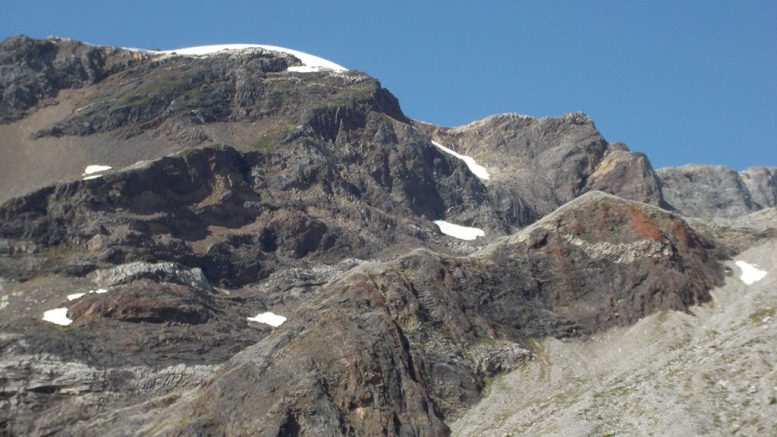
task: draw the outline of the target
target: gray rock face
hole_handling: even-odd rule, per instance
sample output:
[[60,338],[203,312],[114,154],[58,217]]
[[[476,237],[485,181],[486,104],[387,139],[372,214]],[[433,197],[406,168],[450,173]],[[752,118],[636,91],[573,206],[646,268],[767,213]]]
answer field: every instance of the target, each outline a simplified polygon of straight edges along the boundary
[[[101,368],[78,362],[63,362],[60,356],[25,353],[25,343],[19,339],[4,335],[0,340],[3,348],[0,357],[0,367],[4,380],[0,393],[0,409],[4,414],[0,418],[0,431],[9,434],[61,434],[72,428],[75,423],[92,421],[96,413],[104,412],[108,406],[113,408],[128,407],[153,397],[162,399],[178,390],[190,389],[201,383],[214,371],[213,366],[201,365],[177,365],[156,369],[144,366]],[[10,411],[14,412],[12,418],[5,414]],[[35,404],[34,410],[28,407]]]
[[[35,178],[46,179],[35,170],[42,164],[18,151],[60,138],[82,137],[78,143],[96,141],[99,147],[82,158],[84,165],[103,161],[106,155],[127,163],[132,157],[122,157],[122,149],[133,149],[145,158],[160,158],[173,142],[179,150],[223,142],[242,151],[260,151],[276,165],[294,165],[296,172],[307,166],[304,179],[329,178],[333,170],[348,179],[347,192],[390,199],[385,190],[418,191],[413,213],[503,232],[517,225],[526,225],[587,190],[602,190],[636,200],[660,205],[661,199],[651,166],[644,156],[630,153],[623,145],[608,145],[586,115],[577,113],[555,118],[537,119],[510,115],[496,116],[452,130],[410,122],[401,111],[397,100],[374,79],[358,72],[293,74],[286,69],[297,61],[286,54],[261,50],[196,58],[178,56],[158,57],[114,49],[90,47],[67,41],[38,41],[20,38],[7,40],[4,47],[8,60],[31,55],[32,48],[42,44],[52,51],[61,51],[67,66],[77,61],[69,48],[102,50],[105,65],[123,65],[121,70],[106,68],[92,82],[84,81],[71,85],[84,88],[86,98],[68,97],[61,93],[57,96],[75,109],[44,118],[23,129],[33,131],[32,138],[19,138],[5,146],[19,161],[4,173],[11,174],[26,168],[16,179],[31,179],[25,184],[36,187]],[[459,185],[479,185],[476,202],[488,202],[490,212],[457,207],[427,195],[429,183],[425,168],[398,169],[396,164],[409,162],[407,152],[424,154],[423,161],[445,160],[450,172],[463,165],[430,145],[431,136],[478,159],[495,175],[487,191],[477,179],[457,177]],[[46,78],[70,72],[57,62],[40,66]],[[20,77],[37,80],[22,64],[9,62],[8,69]],[[364,168],[370,179],[351,180],[351,168]],[[297,175],[288,171],[274,186],[293,180]],[[51,95],[69,87],[69,83],[52,86]],[[18,193],[15,181],[6,183],[11,193]],[[68,155],[56,158],[77,168]],[[118,149],[108,154],[100,152],[105,148]],[[372,181],[383,187],[371,190]],[[142,141],[137,137],[154,132]],[[376,144],[383,150],[375,155]],[[134,61],[122,64],[123,57]],[[55,147],[48,153],[60,154]]]
[[[52,268],[88,271],[103,266],[141,260],[150,262],[174,261],[191,268],[200,268],[207,278],[219,284],[233,287],[258,282],[280,266],[314,260],[332,263],[355,256],[366,260],[391,246],[437,240],[442,248],[447,243],[428,220],[443,217],[457,223],[457,216],[476,216],[477,224],[489,231],[500,232],[505,225],[490,208],[482,186],[461,163],[450,160],[429,144],[423,147],[382,145],[364,152],[346,171],[341,160],[328,158],[328,153],[349,153],[347,148],[329,152],[304,144],[290,145],[282,155],[243,154],[231,148],[203,148],[93,181],[76,182],[47,188],[26,197],[10,201],[0,208],[0,235],[12,241],[8,252],[20,255],[6,258],[0,270],[20,278]],[[33,257],[24,257],[21,247],[38,247]],[[56,256],[44,247],[58,246]]]
[[738,173],[730,168],[714,165],[688,165],[680,167],[660,168],[657,173],[661,181],[661,188],[665,201],[685,215],[696,217],[728,216],[729,217],[742,216],[759,209],[758,205],[754,203],[747,187]]
[[[394,120],[406,120],[395,98],[374,79],[360,72],[326,73],[293,73],[286,69],[299,61],[287,54],[259,49],[230,54],[194,58],[183,56],[151,56],[115,48],[96,47],[65,40],[36,40],[20,37],[7,39],[0,47],[0,58],[6,90],[0,98],[0,130],[4,139],[0,150],[14,165],[0,165],[0,202],[62,180],[80,179],[84,167],[90,164],[107,164],[117,169],[142,160],[154,160],[174,152],[206,145],[227,143],[244,151],[271,151],[290,134],[309,137],[316,142],[335,140],[339,132],[352,131],[376,121],[372,112]],[[396,136],[389,128],[371,131],[387,140]],[[97,70],[82,72],[83,65],[96,66]],[[100,62],[82,59],[89,56],[98,57]],[[36,154],[26,153],[31,148],[38,150]]]
[[754,211],[777,206],[777,167],[752,167],[738,173],[728,167],[712,165],[687,165],[680,167],[659,168],[658,172],[664,197],[670,206],[687,216],[713,218],[711,217],[731,218],[744,216]]
[[211,288],[201,269],[195,268],[188,270],[182,268],[174,263],[168,262],[162,262],[153,264],[144,262],[137,261],[106,269],[98,270],[93,273],[94,281],[100,286],[108,287],[122,284],[141,279],[150,279],[156,282],[168,282],[191,286],[196,288],[207,289]]
[[645,155],[630,152],[626,146],[620,143],[608,144],[586,114],[572,113],[560,117],[536,118],[513,114],[496,115],[458,128],[439,128],[427,125],[419,125],[443,144],[466,155],[470,155],[487,167],[492,175],[490,185],[493,189],[492,196],[504,204],[503,209],[512,210],[519,223],[525,224],[549,213],[562,204],[590,190],[600,190],[638,201],[661,205],[662,199],[656,176]]
[[142,55],[112,47],[99,47],[87,45],[76,41],[58,39],[36,40],[22,36],[5,39],[0,44],[0,89],[2,93],[0,100],[0,122],[9,122],[23,117],[36,107],[55,104],[58,91],[62,89],[77,88],[97,83],[109,76],[122,71],[140,62]]
[[753,167],[747,169],[740,173],[741,178],[750,193],[752,200],[762,208],[769,208],[777,206],[777,167]]

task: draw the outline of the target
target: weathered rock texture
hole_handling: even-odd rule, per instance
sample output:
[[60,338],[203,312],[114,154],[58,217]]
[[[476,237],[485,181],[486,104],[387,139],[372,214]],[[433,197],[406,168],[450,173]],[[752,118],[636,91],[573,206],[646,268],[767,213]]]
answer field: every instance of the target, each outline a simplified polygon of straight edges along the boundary
[[660,178],[662,192],[667,203],[685,215],[696,217],[740,217],[760,209],[777,206],[777,171],[772,167],[754,167],[739,173],[727,167],[715,165],[688,165],[680,167],[661,168],[657,172]]
[[611,330],[588,339],[561,340],[550,338],[537,341],[532,348],[536,358],[492,384],[489,395],[450,426],[455,436],[489,435],[704,435],[770,435],[777,426],[777,417],[774,413],[777,396],[777,372],[772,364],[777,361],[777,332],[774,319],[777,299],[777,239],[772,238],[735,257],[770,272],[761,281],[748,285],[739,280],[740,268],[732,261],[726,263],[731,272],[724,286],[714,290],[715,303],[693,307],[692,313],[664,312],[646,317],[631,327]]
[[766,208],[777,207],[777,167],[754,167],[746,169],[739,174],[750,193],[752,200],[762,208]]
[[36,40],[22,36],[7,39],[0,42],[0,88],[2,95],[0,102],[0,122],[8,122],[22,118],[32,110],[41,106],[57,104],[56,97],[60,90],[96,84],[111,75],[116,74],[140,62],[142,58],[140,54],[112,47],[99,47],[86,45],[76,41],[56,39]]
[[[203,57],[155,56],[55,39],[40,41],[17,36],[1,43],[0,153],[0,245],[0,368],[5,382],[0,393],[0,431],[10,434],[111,435],[447,435],[448,423],[480,399],[492,378],[526,364],[536,339],[586,337],[661,310],[682,310],[710,299],[708,290],[722,279],[719,259],[765,235],[696,221],[691,228],[670,206],[683,214],[738,214],[773,203],[773,170],[755,170],[719,178],[720,171],[654,172],[645,156],[606,141],[584,113],[539,119],[511,114],[492,117],[458,128],[440,128],[407,119],[395,98],[374,79],[360,72],[288,72],[299,60],[281,53],[255,49]],[[686,172],[699,187],[716,184],[737,189],[711,204],[687,196]],[[433,219],[484,229],[486,236],[469,243],[439,233]],[[436,148],[432,140],[475,158],[493,177],[479,180],[462,161]],[[72,324],[61,327],[41,320],[44,311],[63,307]],[[288,318],[278,328],[248,320],[265,311]],[[114,166],[96,179],[81,180],[85,165]]]
[[441,128],[420,124],[444,145],[466,155],[470,155],[486,166],[492,174],[492,196],[501,209],[517,217],[519,222],[527,223],[538,217],[549,213],[562,204],[590,190],[600,190],[626,198],[662,206],[662,199],[655,173],[645,155],[630,152],[626,146],[620,143],[609,144],[596,129],[591,119],[583,113],[571,113],[561,117],[538,118],[514,114],[497,115],[458,128]]
[[[315,146],[303,143],[289,146],[284,154],[241,153],[229,147],[199,149],[90,181],[80,181],[43,189],[29,196],[7,202],[0,210],[0,237],[5,238],[9,253],[21,255],[25,248],[34,248],[30,264],[20,264],[20,257],[7,259],[2,275],[21,279],[43,271],[79,271],[85,273],[97,267],[137,260],[153,262],[174,261],[203,271],[208,280],[231,287],[257,282],[282,265],[309,260],[332,263],[348,257],[369,258],[393,246],[429,240],[442,240],[429,220],[446,217],[454,222],[459,213],[477,217],[481,226],[499,233],[504,226],[496,213],[490,211],[484,187],[461,164],[449,161],[431,146],[396,148],[388,144],[376,146],[374,160],[346,167]],[[365,146],[364,156],[372,154]]]
[[[161,410],[136,412],[140,417],[105,416],[104,424],[147,422],[147,431],[182,433],[239,433],[254,429],[259,435],[281,435],[293,428],[303,435],[331,434],[380,435],[440,435],[448,432],[444,421],[477,400],[487,378],[516,367],[529,355],[524,346],[530,338],[577,336],[632,322],[658,309],[679,309],[710,299],[706,290],[721,279],[716,260],[709,258],[707,245],[682,220],[656,208],[593,191],[519,233],[496,242],[467,257],[456,258],[419,249],[392,262],[365,264],[314,291],[307,302],[297,308],[289,321],[260,342],[236,355],[195,392]],[[171,423],[169,417],[182,417],[191,410],[198,414]],[[482,356],[491,357],[485,365]]]

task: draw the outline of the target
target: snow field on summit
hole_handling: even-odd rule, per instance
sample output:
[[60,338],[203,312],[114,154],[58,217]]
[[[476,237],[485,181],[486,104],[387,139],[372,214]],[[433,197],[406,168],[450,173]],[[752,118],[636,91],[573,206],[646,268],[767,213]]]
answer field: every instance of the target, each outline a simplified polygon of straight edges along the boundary
[[299,59],[303,65],[289,67],[287,71],[302,72],[314,72],[324,70],[329,70],[342,72],[349,71],[345,67],[320,57],[303,52],[278,46],[255,44],[223,44],[221,45],[210,45],[190,47],[170,50],[160,51],[138,50],[143,53],[150,54],[178,55],[183,56],[206,56],[232,50],[236,51],[257,48],[266,50],[286,53]]

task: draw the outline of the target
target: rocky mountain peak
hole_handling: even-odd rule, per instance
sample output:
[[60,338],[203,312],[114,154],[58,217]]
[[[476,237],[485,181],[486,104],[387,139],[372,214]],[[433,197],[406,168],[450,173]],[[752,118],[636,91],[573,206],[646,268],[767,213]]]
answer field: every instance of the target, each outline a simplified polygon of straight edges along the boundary
[[25,36],[9,37],[0,43],[0,68],[2,73],[0,81],[3,97],[0,103],[0,121],[5,123],[19,119],[29,114],[34,108],[55,104],[57,94],[61,89],[77,88],[98,83],[107,77],[142,62],[142,55],[112,47],[103,47],[93,46],[67,39],[52,38],[44,40],[36,40]]

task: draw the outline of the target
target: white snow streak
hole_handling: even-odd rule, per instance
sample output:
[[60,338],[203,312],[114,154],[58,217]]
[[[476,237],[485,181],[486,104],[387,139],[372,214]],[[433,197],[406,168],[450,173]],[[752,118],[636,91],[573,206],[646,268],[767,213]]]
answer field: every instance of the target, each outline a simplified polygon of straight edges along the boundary
[[107,293],[108,289],[98,289],[94,290],[89,290],[88,292],[76,293],[68,295],[67,294],[67,299],[70,301],[78,299],[83,296],[87,294],[100,294]]
[[261,313],[254,317],[248,317],[247,320],[270,325],[274,327],[278,327],[288,319],[283,316],[277,315],[271,312],[265,312]]
[[432,141],[432,144],[437,147],[441,150],[465,162],[465,163],[473,174],[479,178],[483,180],[487,180],[491,177],[486,168],[480,165],[471,157],[464,155],[462,155],[446,147],[435,141]]
[[757,266],[751,264],[740,260],[735,262],[742,272],[740,278],[746,285],[750,285],[762,279],[767,275],[767,271],[757,268]]
[[439,228],[442,233],[460,239],[469,241],[474,240],[479,236],[485,236],[484,231],[478,228],[468,227],[452,224],[442,220],[433,221]]
[[42,319],[45,321],[59,325],[64,326],[70,325],[74,321],[67,317],[67,313],[68,309],[63,307],[50,310],[44,312]]
[[103,172],[111,169],[112,167],[111,166],[103,165],[89,165],[85,168],[84,173],[84,175],[91,175],[91,174]]
[[125,50],[126,50],[140,53],[148,55],[156,55],[160,53],[159,51],[147,49],[138,48],[130,47],[120,47]]
[[111,166],[103,165],[88,165],[85,169],[82,175],[82,180],[90,180],[98,178],[102,176],[100,173],[104,172],[111,169]]
[[299,51],[282,47],[269,45],[249,44],[226,44],[224,45],[211,45],[183,48],[158,52],[150,52],[161,54],[170,55],[193,56],[205,56],[214,54],[229,50],[242,50],[255,48],[286,53],[298,58],[302,62],[302,66],[291,67],[287,70],[297,72],[312,72],[324,70],[343,71],[348,71],[345,67],[320,57]]

